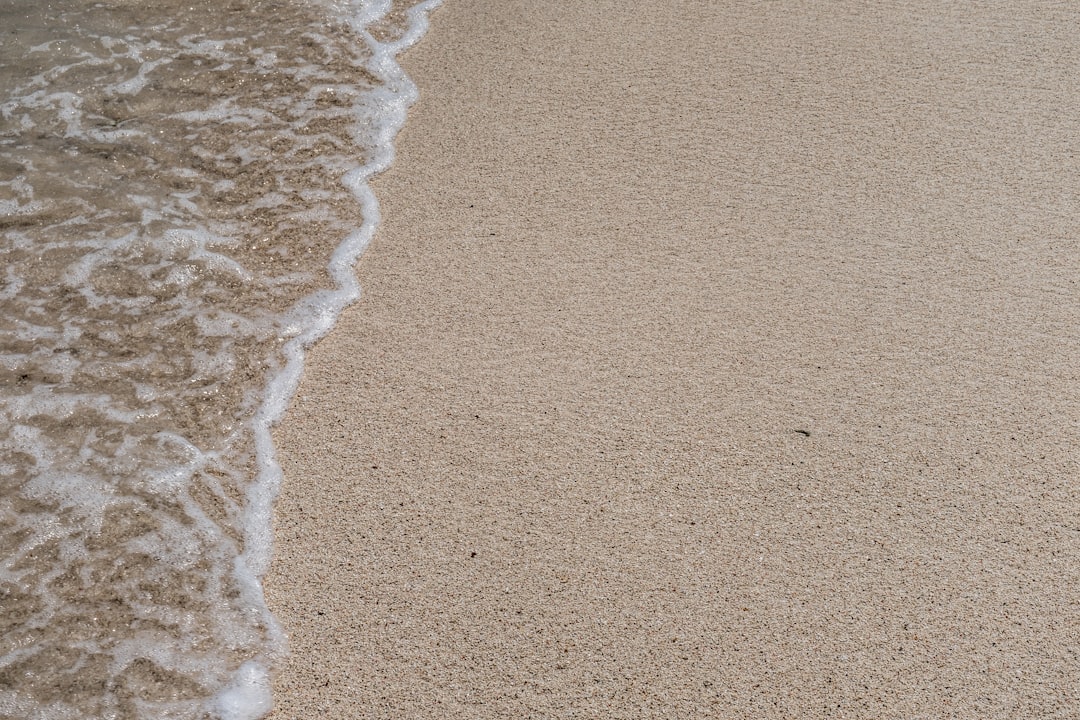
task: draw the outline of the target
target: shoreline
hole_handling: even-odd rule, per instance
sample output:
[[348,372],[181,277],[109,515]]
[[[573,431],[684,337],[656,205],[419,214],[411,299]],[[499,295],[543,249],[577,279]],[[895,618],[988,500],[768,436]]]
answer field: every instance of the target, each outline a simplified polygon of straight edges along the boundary
[[943,11],[915,2],[850,13],[842,6],[628,8],[612,1],[580,7],[454,0],[434,12],[427,36],[400,60],[421,93],[398,139],[396,164],[373,182],[384,220],[357,268],[364,295],[309,354],[300,390],[275,436],[285,480],[275,508],[275,558],[265,584],[270,606],[291,637],[291,656],[275,680],[276,718],[437,717],[909,717],[950,712],[957,717],[1065,717],[1080,708],[1072,681],[1080,667],[1068,629],[1080,623],[1073,587],[1080,578],[1079,496],[1071,485],[1080,435],[1080,304],[1076,297],[1078,221],[1067,213],[1077,172],[1067,158],[1080,89],[1067,79],[1075,51],[1052,30],[1080,19],[988,8]]

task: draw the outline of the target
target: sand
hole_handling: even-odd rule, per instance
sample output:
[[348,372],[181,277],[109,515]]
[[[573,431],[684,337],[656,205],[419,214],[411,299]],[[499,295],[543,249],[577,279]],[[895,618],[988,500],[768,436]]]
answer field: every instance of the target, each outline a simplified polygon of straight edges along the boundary
[[1080,9],[1043,3],[670,2],[447,0],[423,42],[403,62],[423,93],[399,139],[397,163],[376,182],[385,221],[357,269],[366,294],[310,356],[300,394],[277,433],[286,480],[276,511],[277,558],[267,584],[271,604],[291,636],[292,654],[276,680],[276,718],[1070,718],[1080,715],[1080,498],[1077,491],[1080,405],[1080,113]]

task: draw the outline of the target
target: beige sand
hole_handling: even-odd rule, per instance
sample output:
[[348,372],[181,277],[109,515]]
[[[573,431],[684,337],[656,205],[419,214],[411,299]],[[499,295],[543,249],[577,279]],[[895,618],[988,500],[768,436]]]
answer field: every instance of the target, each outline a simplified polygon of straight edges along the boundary
[[400,139],[398,164],[377,183],[385,222],[359,270],[367,294],[312,354],[299,398],[278,434],[287,481],[277,508],[277,559],[267,592],[292,637],[292,657],[277,681],[277,718],[1074,718],[1080,716],[1080,381],[1080,79],[1079,9],[1057,3],[794,2],[447,0],[423,43],[404,62],[424,93]]

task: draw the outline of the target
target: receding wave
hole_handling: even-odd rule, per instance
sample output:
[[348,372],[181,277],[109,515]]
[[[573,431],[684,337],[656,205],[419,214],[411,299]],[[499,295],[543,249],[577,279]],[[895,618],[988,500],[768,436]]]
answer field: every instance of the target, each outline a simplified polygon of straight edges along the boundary
[[392,139],[415,92],[392,58],[421,35],[431,3],[185,0],[153,3],[79,1],[54,5],[16,0],[0,12],[7,30],[0,41],[0,411],[0,718],[255,718],[269,710],[268,670],[285,647],[281,632],[266,609],[259,580],[269,559],[269,511],[279,478],[267,429],[283,411],[299,377],[302,349],[325,331],[358,290],[350,268],[379,220],[366,180],[390,162]]

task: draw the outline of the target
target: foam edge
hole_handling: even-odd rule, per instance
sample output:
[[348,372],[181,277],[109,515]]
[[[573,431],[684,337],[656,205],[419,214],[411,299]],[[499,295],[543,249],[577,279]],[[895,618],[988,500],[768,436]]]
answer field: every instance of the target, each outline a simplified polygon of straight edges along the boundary
[[388,0],[378,0],[360,8],[348,21],[373,54],[366,67],[383,84],[365,96],[365,104],[374,123],[373,144],[368,162],[348,172],[342,179],[362,207],[363,221],[360,227],[345,238],[332,255],[328,268],[336,286],[333,291],[316,293],[300,300],[286,315],[306,317],[301,329],[282,346],[286,365],[266,386],[264,400],[251,422],[255,443],[258,475],[247,493],[242,523],[245,529],[244,552],[235,561],[234,574],[246,603],[265,625],[271,646],[265,657],[248,660],[234,673],[229,684],[208,701],[207,710],[219,720],[256,720],[268,714],[273,706],[270,683],[271,669],[287,655],[287,637],[265,603],[262,580],[269,568],[273,551],[272,510],[284,476],[276,457],[271,430],[283,416],[300,383],[306,350],[329,332],[344,309],[361,297],[361,288],[352,268],[369,244],[381,219],[378,201],[370,186],[371,179],[391,166],[395,156],[393,142],[419,92],[397,61],[397,56],[416,43],[428,31],[428,16],[443,0],[426,0],[407,10],[408,28],[399,39],[386,43],[376,41],[367,28],[384,17],[393,4]]

